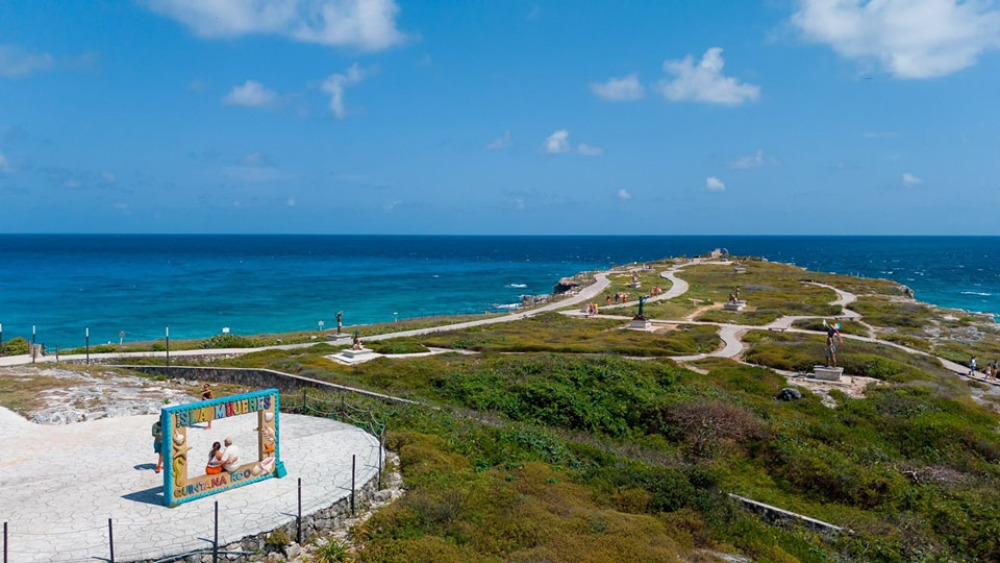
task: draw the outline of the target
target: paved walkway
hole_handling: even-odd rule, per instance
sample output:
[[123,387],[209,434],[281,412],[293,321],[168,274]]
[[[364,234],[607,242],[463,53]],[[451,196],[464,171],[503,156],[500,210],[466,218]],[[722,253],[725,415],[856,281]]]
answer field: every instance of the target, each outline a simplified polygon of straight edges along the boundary
[[[375,335],[359,338],[364,342],[425,335],[433,333],[457,330],[478,326],[511,322],[553,311],[591,300],[611,284],[605,273],[596,273],[595,282],[583,288],[575,295],[568,296],[539,307],[529,309],[516,313],[490,317],[471,321],[412,330]],[[171,359],[177,358],[213,356],[231,356],[269,349],[294,349],[314,346],[317,342],[271,346],[247,349],[210,349],[175,351],[170,354]],[[107,360],[120,360],[124,358],[165,358],[166,352],[138,352],[91,354],[90,359],[95,362]],[[28,355],[0,357],[0,367],[7,366],[25,365],[33,363]],[[62,361],[83,361],[87,356],[83,354],[69,355],[63,354],[58,357]],[[56,357],[53,353],[37,359],[35,363],[56,362]],[[349,344],[349,338],[343,339]]]
[[[293,521],[297,503],[297,479],[302,478],[303,514],[311,514],[350,495],[352,454],[357,456],[356,484],[358,488],[377,476],[379,444],[374,437],[354,427],[331,420],[281,413],[281,456],[289,472],[284,479],[269,479],[168,509],[162,505],[163,474],[154,474],[150,427],[156,416],[135,416],[56,426],[35,425],[6,409],[0,408],[0,521],[8,522],[9,560],[13,563],[38,562],[92,561],[109,558],[108,519],[112,519],[116,561],[135,561],[212,548],[214,500],[219,502],[219,547]],[[194,452],[209,452],[210,443],[230,435],[246,451],[255,452],[251,416],[214,421],[213,430],[190,429],[189,436]]]

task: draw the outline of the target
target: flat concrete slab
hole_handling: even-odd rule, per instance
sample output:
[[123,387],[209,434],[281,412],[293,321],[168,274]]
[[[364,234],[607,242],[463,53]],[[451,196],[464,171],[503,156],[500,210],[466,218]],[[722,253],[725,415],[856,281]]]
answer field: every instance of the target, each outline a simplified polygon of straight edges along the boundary
[[[303,516],[321,510],[350,495],[352,454],[357,456],[356,488],[377,477],[380,447],[376,438],[353,426],[326,419],[282,413],[280,417],[280,452],[289,474],[284,479],[270,479],[171,508],[162,506],[163,475],[154,473],[155,460],[149,428],[157,417],[150,415],[114,418],[64,425],[38,425],[0,407],[0,521],[8,522],[9,560],[15,562],[105,560],[109,558],[108,519],[113,520],[115,561],[151,560],[212,547],[215,500],[219,503],[219,546],[293,522],[297,509],[297,480],[301,477]],[[230,435],[246,454],[257,452],[252,423],[235,416],[229,426],[215,420],[212,430],[191,428],[190,471],[204,471],[199,462],[202,452],[206,458],[211,443]]]

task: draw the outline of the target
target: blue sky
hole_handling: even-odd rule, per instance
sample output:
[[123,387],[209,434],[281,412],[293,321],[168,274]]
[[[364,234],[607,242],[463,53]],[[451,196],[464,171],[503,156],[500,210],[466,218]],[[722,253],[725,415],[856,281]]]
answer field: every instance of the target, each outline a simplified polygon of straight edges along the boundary
[[0,3],[0,233],[634,234],[1000,234],[1000,110],[1000,2],[990,0],[814,0],[611,2],[410,2],[401,0],[161,0],[72,2],[37,0]]

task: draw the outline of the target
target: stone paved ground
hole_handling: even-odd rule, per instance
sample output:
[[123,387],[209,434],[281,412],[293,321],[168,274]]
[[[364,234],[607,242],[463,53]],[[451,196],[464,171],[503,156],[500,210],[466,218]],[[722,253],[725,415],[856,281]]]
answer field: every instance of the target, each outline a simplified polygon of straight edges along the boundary
[[[374,437],[354,427],[334,421],[281,413],[281,456],[289,472],[285,479],[270,479],[172,508],[162,506],[162,475],[154,473],[150,427],[156,417],[151,415],[111,418],[65,425],[36,425],[6,409],[0,408],[0,520],[8,523],[10,563],[54,561],[92,561],[108,558],[108,518],[113,519],[116,562],[156,558],[211,547],[214,500],[220,503],[219,545],[275,528],[294,519],[297,501],[297,477],[303,481],[303,514],[312,513],[350,495],[352,454],[357,455],[357,488],[377,476],[379,444]],[[251,427],[227,426],[220,419],[209,429],[190,429],[193,452],[208,451],[208,444],[229,434],[246,450],[256,451]]]

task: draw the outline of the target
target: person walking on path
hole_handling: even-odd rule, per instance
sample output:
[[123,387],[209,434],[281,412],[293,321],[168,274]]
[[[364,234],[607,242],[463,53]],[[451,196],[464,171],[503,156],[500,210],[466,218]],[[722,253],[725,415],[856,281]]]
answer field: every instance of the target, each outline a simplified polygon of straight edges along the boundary
[[158,420],[152,425],[151,432],[154,442],[153,447],[154,447],[154,451],[158,456],[155,472],[159,474],[162,469],[163,460],[162,445],[162,428],[161,421]]
[[[209,384],[205,383],[202,390],[201,397],[203,401],[214,399],[214,395]],[[206,429],[211,431],[212,425],[212,419],[208,420]]]
[[969,364],[970,368],[970,370],[968,375],[973,376],[977,370],[977,361],[976,356],[973,355],[970,360]]

